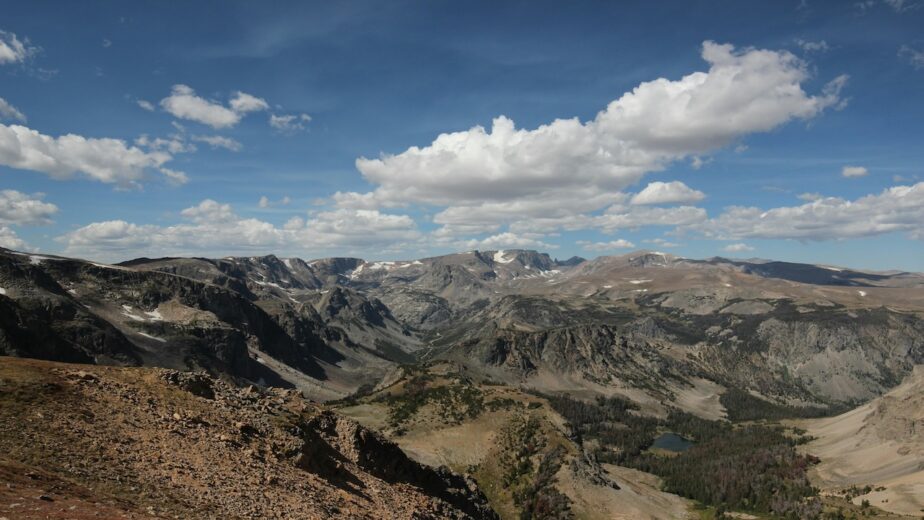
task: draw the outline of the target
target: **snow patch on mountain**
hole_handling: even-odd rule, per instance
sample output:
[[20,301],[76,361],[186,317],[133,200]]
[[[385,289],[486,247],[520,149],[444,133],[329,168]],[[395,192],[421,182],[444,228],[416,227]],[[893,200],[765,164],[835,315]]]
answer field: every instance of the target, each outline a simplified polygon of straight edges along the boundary
[[505,257],[505,250],[498,250],[493,256],[494,262],[498,263],[507,264],[512,262],[516,259],[515,255],[509,258]]

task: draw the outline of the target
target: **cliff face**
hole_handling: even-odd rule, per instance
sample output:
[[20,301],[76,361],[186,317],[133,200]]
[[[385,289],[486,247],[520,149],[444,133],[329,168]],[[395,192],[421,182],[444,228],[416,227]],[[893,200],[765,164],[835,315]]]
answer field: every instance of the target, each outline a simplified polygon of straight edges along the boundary
[[[527,322],[502,318],[462,332],[463,339],[450,344],[441,355],[477,369],[478,365],[499,368],[514,382],[544,372],[604,386],[642,388],[660,399],[674,400],[671,387],[687,387],[701,377],[726,386],[756,392],[769,399],[783,402],[840,406],[867,401],[895,387],[914,365],[924,361],[924,322],[915,316],[883,309],[855,310],[823,309],[794,313],[786,304],[768,305],[759,311],[740,315],[730,313],[688,314],[654,304],[641,309],[637,314],[644,316],[627,321],[616,316],[602,324],[574,309],[567,320],[577,324],[553,328],[535,327],[536,322],[548,321],[547,308],[540,305]],[[551,318],[566,321],[556,310]]]
[[[51,508],[61,503],[75,504],[71,514],[80,518],[97,512],[192,518],[496,518],[473,480],[442,469],[433,469],[410,460],[397,446],[356,423],[309,403],[292,391],[234,387],[203,374],[160,369],[83,366],[0,357],[0,471],[36,475],[31,483],[45,499],[33,501],[36,508]],[[77,493],[57,485],[65,481],[80,487],[80,501],[73,502]]]
[[325,375],[316,360],[325,350],[324,342],[311,331],[305,331],[296,340],[263,310],[241,294],[221,287],[179,276],[153,271],[140,271],[73,260],[0,253],[0,287],[5,288],[0,300],[0,353],[54,360],[133,365],[145,364],[181,368],[200,368],[237,377],[285,384],[281,377],[254,360],[249,351],[262,352],[316,379],[324,379]]

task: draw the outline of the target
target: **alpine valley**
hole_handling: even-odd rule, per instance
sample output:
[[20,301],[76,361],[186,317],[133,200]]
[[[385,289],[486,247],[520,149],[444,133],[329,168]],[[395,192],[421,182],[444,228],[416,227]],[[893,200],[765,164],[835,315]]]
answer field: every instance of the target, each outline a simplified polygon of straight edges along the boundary
[[410,261],[258,257],[137,259],[114,265],[0,249],[0,355],[0,470],[10,484],[0,492],[15,518],[165,517],[176,518],[714,518],[830,518],[919,516],[924,508],[924,275],[759,260],[689,259],[647,250],[621,256],[560,260],[529,250],[473,251]]

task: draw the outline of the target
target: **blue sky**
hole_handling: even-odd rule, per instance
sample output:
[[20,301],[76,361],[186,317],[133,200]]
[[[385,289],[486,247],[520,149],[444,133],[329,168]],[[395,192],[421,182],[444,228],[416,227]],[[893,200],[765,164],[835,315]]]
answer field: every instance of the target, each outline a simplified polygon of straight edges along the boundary
[[371,259],[409,258],[469,249],[532,248],[563,258],[655,249],[690,257],[729,256],[816,262],[866,268],[924,270],[924,2],[885,0],[847,2],[787,2],[272,2],[2,2],[0,58],[0,246],[113,261],[137,256],[259,254],[310,257],[351,254]]

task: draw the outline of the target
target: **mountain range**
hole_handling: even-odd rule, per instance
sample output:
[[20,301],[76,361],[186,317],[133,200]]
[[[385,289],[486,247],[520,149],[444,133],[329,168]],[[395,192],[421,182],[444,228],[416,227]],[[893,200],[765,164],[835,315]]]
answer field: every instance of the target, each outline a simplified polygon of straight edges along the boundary
[[[806,417],[833,416],[884,398],[924,362],[924,273],[876,272],[824,265],[718,258],[695,260],[649,250],[618,256],[561,260],[530,250],[473,251],[407,261],[367,261],[356,258],[299,259],[268,256],[215,258],[141,258],[114,265],[0,249],[0,354],[56,362],[194,372],[234,386],[296,390],[302,396],[364,420],[362,411],[393,399],[423,369],[428,375],[424,387],[440,377],[462,387],[490,393],[506,387],[525,407],[535,400],[548,411],[549,425],[559,423],[550,395],[584,400],[612,399],[631,404],[641,416],[666,418],[676,411],[704,421],[733,422],[775,419],[817,421]],[[458,459],[434,457],[431,437],[426,447],[399,439],[409,427],[365,416],[367,426],[382,429],[413,455],[415,450],[426,463],[444,462],[462,473],[466,468]],[[570,434],[560,435],[572,447],[565,458],[577,464],[587,449]],[[922,499],[913,497],[895,506],[906,513]],[[870,480],[828,478],[827,482],[859,484]],[[642,477],[632,478],[611,490],[637,485]],[[662,510],[640,508],[652,516],[671,517]],[[508,505],[507,517],[522,510],[522,505]],[[449,428],[474,418],[461,414]],[[578,492],[565,493],[575,505]]]

